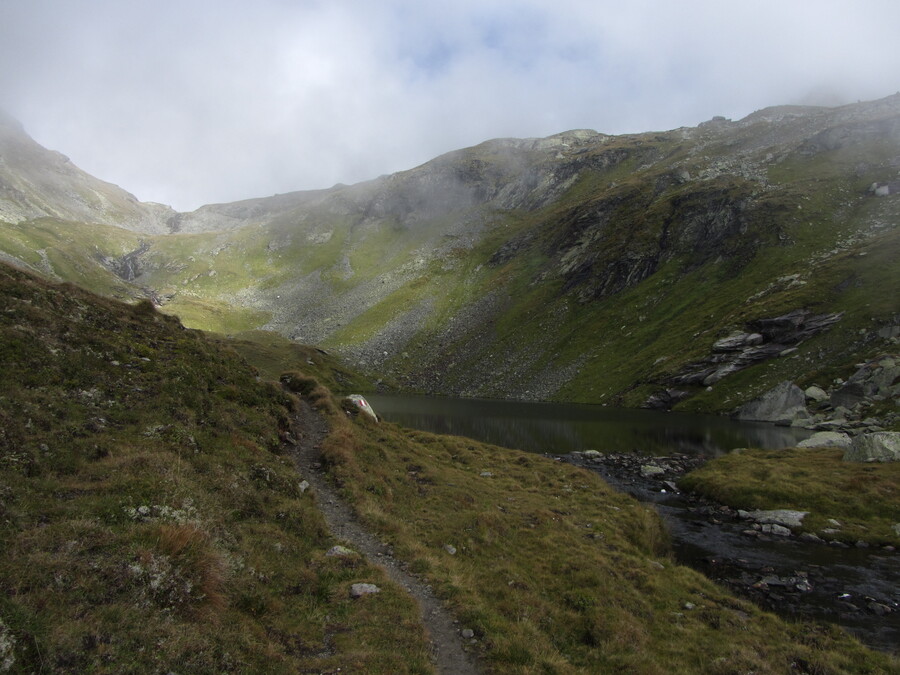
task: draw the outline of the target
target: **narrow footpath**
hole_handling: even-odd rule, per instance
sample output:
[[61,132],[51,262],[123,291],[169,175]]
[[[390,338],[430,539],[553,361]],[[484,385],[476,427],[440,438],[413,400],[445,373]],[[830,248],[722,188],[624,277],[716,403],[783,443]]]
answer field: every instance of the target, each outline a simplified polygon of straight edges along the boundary
[[380,541],[359,523],[349,506],[342,502],[327,480],[321,467],[320,450],[328,431],[326,421],[302,399],[295,419],[299,436],[292,452],[296,465],[302,477],[310,483],[320,509],[332,534],[347,543],[349,547],[363,555],[372,563],[384,570],[390,580],[402,587],[416,600],[430,643],[431,658],[437,672],[443,675],[466,675],[482,673],[482,669],[477,664],[475,656],[464,649],[464,641],[457,624],[429,586],[405,570],[405,564],[394,558],[389,547]]

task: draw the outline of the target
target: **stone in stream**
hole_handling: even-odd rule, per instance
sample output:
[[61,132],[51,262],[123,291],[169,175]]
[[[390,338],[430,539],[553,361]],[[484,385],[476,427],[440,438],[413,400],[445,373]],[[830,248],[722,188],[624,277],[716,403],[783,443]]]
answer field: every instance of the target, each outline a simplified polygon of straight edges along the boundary
[[738,516],[744,519],[748,519],[761,524],[772,524],[781,526],[785,528],[798,528],[802,526],[803,519],[809,512],[783,509],[777,510],[758,510],[752,511],[738,510]]
[[642,465],[640,468],[641,477],[648,478],[666,473],[664,469],[658,466],[652,465]]

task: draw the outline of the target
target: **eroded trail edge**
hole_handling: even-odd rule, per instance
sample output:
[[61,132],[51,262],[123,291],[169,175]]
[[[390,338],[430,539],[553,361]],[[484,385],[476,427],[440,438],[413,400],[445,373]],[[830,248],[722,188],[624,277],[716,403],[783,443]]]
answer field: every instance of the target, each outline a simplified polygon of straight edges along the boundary
[[422,622],[429,636],[432,661],[438,673],[449,675],[465,675],[481,673],[474,656],[463,648],[464,641],[452,616],[435,595],[430,587],[404,569],[404,564],[393,557],[390,548],[362,526],[349,506],[342,501],[327,480],[322,469],[320,455],[321,445],[328,432],[327,422],[302,399],[296,418],[298,438],[292,452],[297,468],[313,489],[320,509],[332,534],[366,557],[371,562],[385,571],[390,580],[399,585],[417,601]]

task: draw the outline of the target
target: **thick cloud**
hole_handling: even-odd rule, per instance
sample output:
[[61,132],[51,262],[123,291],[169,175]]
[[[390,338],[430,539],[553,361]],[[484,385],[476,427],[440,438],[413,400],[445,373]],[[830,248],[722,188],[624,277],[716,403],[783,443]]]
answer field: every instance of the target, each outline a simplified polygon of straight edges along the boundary
[[0,5],[0,106],[18,118],[40,143],[68,154],[82,168],[148,199],[187,209],[208,203],[357,181],[414,166],[442,152],[499,136],[541,136],[583,126],[615,134],[692,125],[718,114],[738,118],[764,106],[786,103],[832,104],[885,96],[900,89],[899,3],[894,0],[760,0],[743,3],[702,0],[633,0],[627,3],[586,0],[405,1],[191,0],[4,0]]

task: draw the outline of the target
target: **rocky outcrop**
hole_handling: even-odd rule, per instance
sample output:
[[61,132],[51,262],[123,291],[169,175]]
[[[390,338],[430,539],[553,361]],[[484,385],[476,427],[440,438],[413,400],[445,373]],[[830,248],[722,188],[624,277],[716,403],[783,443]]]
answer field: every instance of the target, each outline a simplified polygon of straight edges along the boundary
[[809,416],[806,408],[804,391],[789,381],[785,381],[756,399],[742,406],[737,412],[736,417],[741,420],[770,422],[783,425],[790,425],[799,418],[805,418]]
[[865,434],[855,437],[850,447],[845,453],[843,459],[847,461],[864,462],[879,462],[900,461],[900,432],[877,432],[869,434]]
[[[668,388],[653,395],[644,403],[644,407],[665,409],[689,396],[690,392],[682,388],[692,386],[711,386],[728,376],[763,361],[790,353],[798,345],[828,328],[840,320],[842,314],[813,314],[807,310],[799,309],[783,315],[755,320],[747,323],[747,330],[734,332],[714,342],[709,357],[689,363],[665,382]],[[804,407],[802,399],[795,407]],[[767,417],[762,421],[776,421]]]

